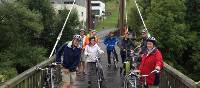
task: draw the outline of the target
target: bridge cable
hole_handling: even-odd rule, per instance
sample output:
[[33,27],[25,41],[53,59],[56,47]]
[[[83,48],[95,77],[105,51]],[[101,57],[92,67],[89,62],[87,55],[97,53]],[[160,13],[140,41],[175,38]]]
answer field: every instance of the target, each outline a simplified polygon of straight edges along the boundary
[[55,50],[55,48],[57,45],[60,39],[61,39],[62,33],[66,25],[66,21],[67,22],[71,12],[74,6],[76,0],[74,0],[71,8],[70,9],[70,10],[66,18],[62,28],[57,38],[57,39],[56,43],[55,43],[50,55],[49,58],[52,57],[53,54]]
[[136,0],[135,1],[135,3],[139,14],[143,24],[145,29],[146,32],[147,30],[148,36],[149,38],[150,36],[150,35],[147,28],[142,16],[142,15],[139,8],[137,3]]

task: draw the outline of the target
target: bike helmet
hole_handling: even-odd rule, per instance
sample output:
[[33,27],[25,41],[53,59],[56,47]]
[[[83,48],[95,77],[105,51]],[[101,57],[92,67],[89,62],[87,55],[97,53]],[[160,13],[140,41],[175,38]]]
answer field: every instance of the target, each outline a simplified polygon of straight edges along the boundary
[[147,33],[147,31],[148,30],[144,29],[143,28],[142,33]]
[[92,32],[98,32],[96,30],[92,30]]
[[83,38],[79,35],[75,35],[74,34],[73,39],[78,39],[79,41]]
[[148,37],[147,40],[147,42],[152,42],[155,46],[156,42],[156,39],[153,37]]
[[84,31],[85,33],[85,29],[80,29],[80,31]]

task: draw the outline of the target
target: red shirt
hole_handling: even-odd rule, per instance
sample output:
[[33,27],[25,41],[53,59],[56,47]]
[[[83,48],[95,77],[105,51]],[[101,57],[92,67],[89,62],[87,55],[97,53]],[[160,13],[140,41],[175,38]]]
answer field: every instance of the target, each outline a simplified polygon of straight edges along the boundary
[[[163,60],[161,52],[157,49],[154,49],[147,57],[147,53],[144,54],[142,58],[141,65],[140,63],[139,70],[140,70],[142,75],[148,75],[151,71],[155,70],[155,67],[158,66],[161,68],[163,67]],[[149,85],[153,85],[155,80],[155,74],[152,74],[146,78],[148,86]],[[142,82],[144,79],[145,78],[142,78]]]

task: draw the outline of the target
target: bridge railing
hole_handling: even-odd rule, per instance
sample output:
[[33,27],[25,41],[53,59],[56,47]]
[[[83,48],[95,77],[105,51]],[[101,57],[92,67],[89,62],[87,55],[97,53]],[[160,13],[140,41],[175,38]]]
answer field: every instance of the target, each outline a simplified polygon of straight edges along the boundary
[[[14,78],[10,80],[9,80],[3,84],[0,88],[42,88],[42,86],[44,82],[44,74],[45,72],[40,70],[36,70],[36,67],[44,67],[53,62],[54,60],[55,59],[51,58],[47,60],[46,60],[39,64],[33,67],[19,75]],[[191,79],[183,74],[172,67],[165,63],[164,65],[164,69],[162,70],[161,77],[162,75],[161,79],[160,88],[200,88],[200,83],[198,84],[197,84]]]
[[186,76],[180,72],[169,65],[165,63],[164,64],[164,69],[162,71],[161,75],[161,79],[160,88],[200,88],[200,86],[199,86],[190,78]]
[[0,87],[1,88],[42,88],[43,82],[44,84],[44,80],[45,72],[47,71],[37,70],[35,69],[38,67],[39,67],[43,68],[47,66],[54,61],[54,57],[53,57],[49,59],[44,61],[39,64],[35,66],[20,74],[14,78],[10,80],[9,80],[6,82],[1,86]]

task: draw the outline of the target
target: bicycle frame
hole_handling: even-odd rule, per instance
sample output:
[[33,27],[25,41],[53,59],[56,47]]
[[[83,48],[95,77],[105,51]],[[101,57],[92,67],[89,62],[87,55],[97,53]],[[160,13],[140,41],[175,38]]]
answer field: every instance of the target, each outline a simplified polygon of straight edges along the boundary
[[[44,80],[45,78],[45,84],[44,82],[43,87],[48,88],[57,88],[55,85],[55,81],[59,81],[54,79],[57,77],[55,77],[55,73],[53,73],[57,71],[53,68],[59,64],[53,63],[51,64],[47,67],[43,68],[39,67],[36,67],[36,70],[39,70],[46,71],[45,76]],[[50,84],[49,85],[49,83],[50,83]]]
[[96,61],[96,67],[97,71],[96,69],[97,76],[98,88],[101,88],[102,87],[102,83],[104,79],[102,66],[98,58]]
[[[152,74],[155,73],[159,73],[161,71],[159,71],[155,69],[156,70],[154,70],[148,74],[146,75],[139,75],[134,73],[136,72],[132,72],[127,76],[131,76],[132,75],[138,78],[140,78],[144,77],[144,82],[143,86],[144,88],[148,88],[146,77],[147,77]],[[135,88],[137,88],[137,84],[136,87],[132,87]],[[137,81],[136,79],[135,81]]]
[[111,57],[112,57],[115,68],[117,68],[117,61],[116,57],[114,53],[114,51],[115,53],[114,48],[111,53]]

